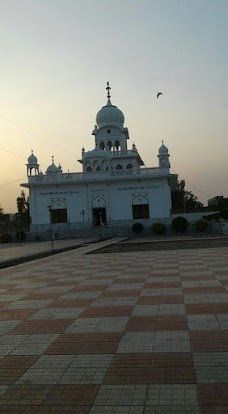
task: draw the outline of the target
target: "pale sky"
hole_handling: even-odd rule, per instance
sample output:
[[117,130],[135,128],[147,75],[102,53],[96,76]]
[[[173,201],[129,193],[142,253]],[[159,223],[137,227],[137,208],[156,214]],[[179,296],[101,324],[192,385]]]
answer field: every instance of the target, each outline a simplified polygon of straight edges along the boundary
[[[112,103],[123,111],[130,136],[129,149],[134,142],[147,168],[158,166],[157,154],[162,138],[169,149],[172,172],[178,173],[180,179],[185,179],[187,189],[193,192],[206,206],[208,198],[218,195],[228,196],[228,123],[227,119],[228,103],[227,77],[228,67],[227,38],[228,38],[228,0],[18,0],[0,0],[0,203],[6,213],[16,212],[16,199],[21,193],[20,182],[26,182],[26,162],[32,148],[44,173],[54,154],[56,166],[60,162],[64,171],[79,172],[82,166],[77,161],[81,156],[82,145],[87,150],[94,149],[94,138],[91,134],[97,112],[106,102],[106,81],[110,82]],[[157,91],[163,92],[163,96],[156,98]]]

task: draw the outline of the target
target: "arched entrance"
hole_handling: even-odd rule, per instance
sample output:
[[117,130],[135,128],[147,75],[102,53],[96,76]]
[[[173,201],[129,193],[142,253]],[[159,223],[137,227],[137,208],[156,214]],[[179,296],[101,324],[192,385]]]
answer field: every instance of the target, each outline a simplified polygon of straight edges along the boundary
[[106,225],[106,203],[104,198],[100,197],[96,197],[92,202],[92,212],[93,222],[94,226],[99,226]]

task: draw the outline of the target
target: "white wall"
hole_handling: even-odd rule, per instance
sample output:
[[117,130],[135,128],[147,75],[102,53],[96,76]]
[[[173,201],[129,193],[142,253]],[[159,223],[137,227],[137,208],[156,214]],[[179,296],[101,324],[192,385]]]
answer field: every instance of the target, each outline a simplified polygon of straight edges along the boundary
[[[31,190],[30,201],[32,221],[33,224],[49,224],[49,216],[48,205],[51,205],[58,200],[66,204],[68,220],[71,223],[82,223],[82,217],[81,211],[85,209],[84,221],[88,223],[92,223],[92,203],[96,202],[97,197],[101,199],[102,204],[105,199],[107,221],[112,220],[132,220],[132,201],[135,196],[141,196],[145,197],[149,200],[150,210],[150,218],[165,218],[169,217],[171,204],[170,197],[170,187],[168,186],[167,179],[163,177],[142,178],[133,180],[128,179],[116,181],[103,182],[83,182],[72,184],[64,183],[60,185],[51,184],[45,185],[33,186]],[[100,205],[97,202],[96,206]]]

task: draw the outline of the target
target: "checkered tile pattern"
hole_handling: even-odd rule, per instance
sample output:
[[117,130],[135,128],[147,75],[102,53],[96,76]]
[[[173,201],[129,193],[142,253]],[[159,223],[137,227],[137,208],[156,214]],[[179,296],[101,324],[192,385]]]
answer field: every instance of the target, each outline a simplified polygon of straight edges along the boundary
[[228,249],[220,248],[132,253],[83,255],[79,249],[0,271],[0,414],[66,414],[70,413],[162,414],[224,414],[228,412]]

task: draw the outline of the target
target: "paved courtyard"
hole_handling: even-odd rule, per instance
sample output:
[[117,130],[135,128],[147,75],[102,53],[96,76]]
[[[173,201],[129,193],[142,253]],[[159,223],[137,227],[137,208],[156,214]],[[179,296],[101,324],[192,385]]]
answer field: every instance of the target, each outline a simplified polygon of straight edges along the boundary
[[228,247],[112,254],[82,254],[96,247],[89,246],[1,270],[0,278],[0,414],[66,414],[70,413],[91,414],[113,413],[118,414],[224,414],[228,412],[228,373],[227,369],[228,333]]

